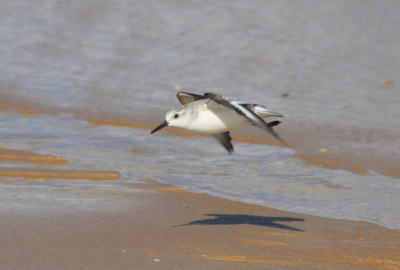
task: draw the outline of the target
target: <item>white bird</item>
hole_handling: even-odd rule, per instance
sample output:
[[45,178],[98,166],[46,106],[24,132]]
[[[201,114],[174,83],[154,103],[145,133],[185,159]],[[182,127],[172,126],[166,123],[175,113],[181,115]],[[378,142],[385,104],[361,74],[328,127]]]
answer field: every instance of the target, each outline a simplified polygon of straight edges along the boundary
[[267,123],[261,118],[272,117],[283,117],[282,114],[267,110],[264,106],[256,104],[248,103],[224,97],[220,95],[209,93],[201,95],[183,92],[178,92],[177,97],[182,106],[176,108],[169,111],[166,115],[166,120],[151,132],[151,134],[167,126],[178,127],[199,132],[207,133],[213,136],[229,153],[233,152],[232,140],[228,132],[251,124],[257,126],[271,134],[271,135],[284,144],[286,144],[274,131],[272,127],[278,125],[281,121],[275,121]]

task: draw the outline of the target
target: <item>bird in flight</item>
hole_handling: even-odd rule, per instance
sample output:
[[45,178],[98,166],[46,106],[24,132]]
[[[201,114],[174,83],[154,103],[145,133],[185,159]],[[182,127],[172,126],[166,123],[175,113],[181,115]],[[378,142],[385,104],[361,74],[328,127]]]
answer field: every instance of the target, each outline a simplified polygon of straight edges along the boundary
[[276,121],[267,123],[262,119],[269,117],[283,117],[282,114],[267,110],[263,105],[248,103],[221,96],[217,94],[209,93],[201,95],[184,92],[178,92],[177,97],[182,106],[176,108],[169,111],[166,115],[166,120],[150,132],[152,134],[161,129],[168,126],[177,127],[199,132],[207,133],[213,136],[230,154],[234,151],[229,132],[233,130],[238,129],[251,124],[264,130],[270,134],[276,139],[286,145],[286,144],[272,128],[282,122]]

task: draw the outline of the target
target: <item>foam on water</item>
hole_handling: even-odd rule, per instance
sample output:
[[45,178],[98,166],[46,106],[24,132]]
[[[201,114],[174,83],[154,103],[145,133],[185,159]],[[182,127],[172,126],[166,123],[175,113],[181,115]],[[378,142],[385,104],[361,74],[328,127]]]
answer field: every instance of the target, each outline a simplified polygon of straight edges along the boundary
[[[36,193],[40,195],[40,190],[74,190],[85,189],[127,192],[136,192],[128,185],[150,177],[168,183],[184,187],[189,190],[285,210],[328,217],[371,221],[392,228],[400,229],[399,199],[400,184],[398,180],[372,173],[363,176],[346,171],[338,171],[309,166],[298,159],[293,158],[294,150],[286,148],[240,143],[235,143],[236,153],[230,157],[217,142],[210,138],[189,138],[169,136],[161,133],[157,136],[149,136],[149,130],[121,127],[97,126],[75,118],[70,115],[53,116],[39,115],[30,117],[2,115],[0,126],[2,137],[2,146],[14,149],[27,150],[42,154],[60,155],[68,160],[68,164],[53,164],[52,168],[119,171],[121,179],[115,182],[101,182],[87,180],[69,181],[61,179],[53,181],[31,182],[22,186],[19,181],[1,181],[3,198],[31,196]],[[146,148],[145,152],[139,153],[130,151],[133,145],[138,148]],[[5,162],[1,167],[19,166]],[[29,196],[24,192],[28,187],[31,192]],[[29,164],[31,168],[39,165]],[[88,201],[88,207],[94,204]],[[105,192],[104,201],[108,200]],[[21,162],[20,166],[27,167]]]

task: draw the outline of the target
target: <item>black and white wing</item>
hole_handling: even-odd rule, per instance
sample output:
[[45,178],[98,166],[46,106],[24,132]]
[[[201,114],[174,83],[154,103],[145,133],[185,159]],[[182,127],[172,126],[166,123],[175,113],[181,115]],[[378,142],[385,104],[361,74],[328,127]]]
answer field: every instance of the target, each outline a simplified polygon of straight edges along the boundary
[[206,99],[206,97],[201,95],[194,94],[185,92],[179,92],[178,94],[177,92],[177,97],[181,104],[183,105],[199,100]]
[[284,116],[280,113],[275,112],[268,110],[265,106],[257,104],[241,103],[239,103],[240,105],[245,107],[256,113],[256,114],[262,118],[271,117],[282,117]]
[[280,138],[278,134],[276,134],[272,128],[264,120],[251,110],[239,104],[241,103],[241,102],[224,98],[220,95],[210,93],[206,93],[205,92],[204,97],[208,98],[217,103],[225,107],[234,111],[240,115],[245,118],[253,124],[266,131],[269,133],[275,138],[281,142],[286,145],[286,144],[283,139]]
[[229,132],[223,132],[225,133],[213,134],[212,135],[229,153],[230,154],[235,151],[234,150],[233,146],[231,142],[232,140],[229,134]]

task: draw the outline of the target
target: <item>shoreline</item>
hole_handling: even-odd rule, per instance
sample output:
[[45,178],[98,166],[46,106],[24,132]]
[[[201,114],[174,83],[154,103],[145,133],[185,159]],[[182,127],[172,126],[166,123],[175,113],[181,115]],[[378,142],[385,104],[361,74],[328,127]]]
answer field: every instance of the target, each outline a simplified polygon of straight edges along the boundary
[[[369,222],[333,219],[293,213],[255,205],[218,198],[205,194],[189,192],[182,188],[162,183],[152,179],[146,179],[144,183],[131,185],[136,191],[71,190],[67,192],[52,190],[45,193],[51,197],[56,197],[63,193],[66,197],[83,196],[95,201],[107,199],[107,207],[102,202],[93,210],[77,207],[69,208],[53,201],[43,202],[34,201],[37,207],[34,213],[2,212],[0,229],[4,232],[0,237],[4,250],[0,256],[4,268],[43,269],[87,268],[92,269],[157,269],[161,268],[198,269],[242,269],[247,267],[267,269],[276,269],[276,267],[296,267],[296,269],[307,269],[311,266],[338,269],[398,269],[400,265],[400,233]],[[115,208],[111,213],[106,207]]]
[[[2,188],[1,205],[0,241],[4,250],[0,255],[0,262],[3,267],[9,269],[156,269],[164,268],[181,269],[275,269],[285,267],[304,269],[312,267],[339,269],[400,269],[400,231],[386,228],[370,222],[328,218],[290,212],[253,204],[216,197],[203,193],[190,192],[180,187],[163,183],[151,178],[140,178],[133,181],[119,181],[119,171],[111,171],[104,167],[98,167],[94,170],[77,170],[68,166],[69,159],[60,154],[52,153],[41,154],[31,151],[0,147],[0,159],[9,164],[0,171]],[[143,153],[147,150],[133,145],[131,153]]]
[[[369,269],[400,270],[400,73],[399,24],[400,1],[338,1],[331,3],[312,1],[220,1],[213,5],[197,1],[117,1],[47,1],[43,4],[24,0],[15,4],[4,1],[1,32],[2,61],[0,67],[0,220],[0,269],[25,270],[82,269],[86,270],[165,269],[215,270],[228,269],[364,270]],[[200,94],[215,93],[245,102],[264,105],[273,112],[279,112],[284,118],[265,118],[266,122],[281,120],[274,130],[286,143],[282,144],[266,131],[251,125],[230,132],[235,153],[228,153],[211,135],[170,127],[151,135],[151,131],[164,122],[166,113],[181,105],[175,96],[181,91]]]
[[[345,170],[363,175],[367,174],[371,170],[376,170],[376,172],[389,177],[400,178],[400,171],[397,165],[397,159],[400,163],[400,155],[392,156],[392,160],[389,162],[386,155],[382,154],[376,158],[364,156],[365,152],[357,153],[348,149],[342,154],[338,154],[337,149],[333,154],[329,148],[324,148],[324,145],[331,145],[335,143],[339,143],[339,140],[320,140],[314,147],[306,146],[301,146],[302,142],[296,141],[296,137],[298,138],[302,136],[293,132],[283,124],[275,128],[283,136],[289,137],[293,143],[289,146],[297,151],[294,157],[304,160],[307,164],[333,170]],[[104,125],[139,128],[149,130],[154,129],[157,125],[154,121],[146,122],[123,120],[113,119],[75,114],[76,117],[84,120],[90,123],[98,125]],[[265,134],[259,131],[254,132],[250,132],[248,127],[243,131],[238,131],[231,135],[233,142],[238,142],[254,144],[262,144],[276,146],[287,147],[276,140],[265,138]],[[191,137],[210,137],[209,135],[187,130],[170,127],[162,131],[166,134],[174,136]],[[284,129],[279,127],[284,125]],[[243,135],[249,133],[251,135]],[[322,134],[320,137],[324,137]]]
[[[298,151],[293,157],[303,159],[307,164],[333,170],[345,170],[359,174],[364,175],[371,170],[383,175],[400,179],[400,171],[398,165],[400,161],[400,154],[394,152],[388,153],[369,148],[363,149],[358,146],[354,147],[351,143],[366,140],[374,140],[376,130],[370,129],[348,128],[341,126],[310,124],[289,123],[285,122],[276,127],[277,132],[281,134],[290,143],[290,147]],[[2,101],[0,105],[0,109],[6,112],[12,111],[28,117],[33,115],[42,114],[54,115],[61,114],[71,114],[78,119],[97,125],[105,125],[123,127],[131,127],[150,130],[157,126],[154,113],[149,116],[136,115],[137,119],[133,120],[118,114],[110,116],[96,110],[84,111],[69,109],[59,109],[32,103],[23,99],[2,95]],[[262,144],[285,147],[280,143],[266,136],[263,132],[254,129],[246,128],[231,135],[234,142],[239,142],[257,144]],[[162,131],[169,135],[188,137],[208,137],[210,135],[172,127]],[[395,136],[388,131],[380,131],[381,135],[376,138],[383,143],[392,141]],[[316,138],[310,142],[310,132]],[[369,155],[370,151],[374,151],[374,156]],[[353,137],[355,132],[358,137]],[[389,154],[391,159],[386,159]]]

